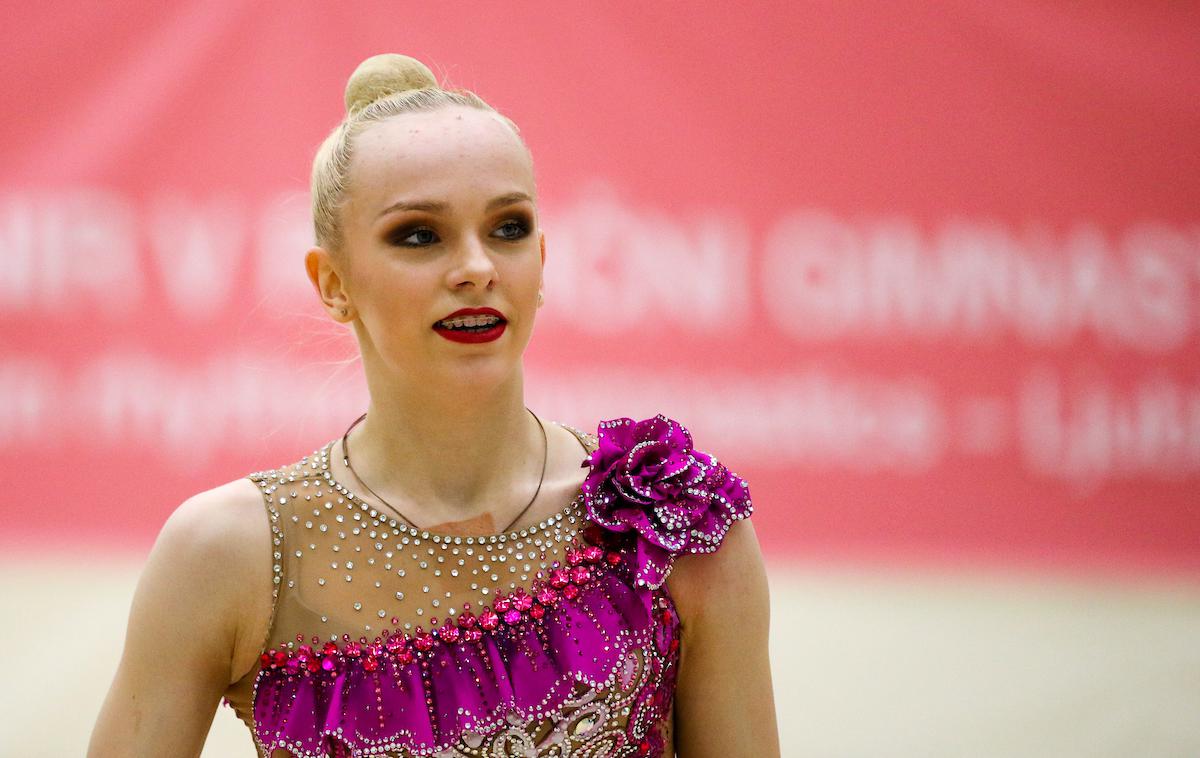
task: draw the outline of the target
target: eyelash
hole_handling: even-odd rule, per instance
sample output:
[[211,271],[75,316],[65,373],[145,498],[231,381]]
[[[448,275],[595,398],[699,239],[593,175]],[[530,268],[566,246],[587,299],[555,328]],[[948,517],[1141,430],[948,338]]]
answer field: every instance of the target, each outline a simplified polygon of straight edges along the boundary
[[[424,244],[408,244],[403,241],[419,232],[433,231],[425,226],[416,226],[402,229],[390,236],[392,244],[404,247],[424,247],[435,243],[431,242]],[[519,240],[527,236],[530,230],[529,222],[521,218],[512,218],[505,221],[499,228],[503,228],[512,225],[518,227],[520,233],[515,236],[505,237],[501,239],[512,242]]]

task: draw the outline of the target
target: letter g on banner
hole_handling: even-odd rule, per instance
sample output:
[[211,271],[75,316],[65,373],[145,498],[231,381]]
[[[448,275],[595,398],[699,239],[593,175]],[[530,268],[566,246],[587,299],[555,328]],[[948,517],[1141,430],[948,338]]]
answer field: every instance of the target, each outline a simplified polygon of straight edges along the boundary
[[863,243],[859,232],[850,225],[820,211],[806,210],[784,216],[767,238],[762,271],[762,287],[764,308],[780,331],[804,340],[826,340],[840,337],[862,322],[865,299],[863,268]]

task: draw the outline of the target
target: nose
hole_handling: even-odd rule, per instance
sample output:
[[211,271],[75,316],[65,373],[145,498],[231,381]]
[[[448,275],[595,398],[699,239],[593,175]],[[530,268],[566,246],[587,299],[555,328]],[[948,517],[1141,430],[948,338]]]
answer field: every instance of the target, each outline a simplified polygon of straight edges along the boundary
[[487,245],[470,234],[456,252],[455,265],[451,271],[452,283],[456,288],[469,284],[485,289],[490,288],[499,276]]

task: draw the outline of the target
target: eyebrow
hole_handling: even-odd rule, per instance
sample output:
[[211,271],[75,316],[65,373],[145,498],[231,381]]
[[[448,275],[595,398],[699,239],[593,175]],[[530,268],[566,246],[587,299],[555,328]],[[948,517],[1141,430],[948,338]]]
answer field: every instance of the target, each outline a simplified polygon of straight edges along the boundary
[[[439,201],[400,201],[388,206],[379,213],[377,218],[398,210],[409,210],[433,212],[446,212],[449,207],[447,203]],[[497,208],[523,201],[532,201],[531,197],[526,193],[518,191],[499,196],[490,200],[484,211],[490,211]]]

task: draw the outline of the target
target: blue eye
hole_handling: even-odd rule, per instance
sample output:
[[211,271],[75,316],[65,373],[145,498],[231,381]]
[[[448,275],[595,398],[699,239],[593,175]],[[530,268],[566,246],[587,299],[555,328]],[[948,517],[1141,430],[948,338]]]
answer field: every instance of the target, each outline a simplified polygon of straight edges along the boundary
[[[394,237],[394,242],[407,246],[414,247],[423,246],[426,244],[432,244],[436,239],[436,234],[430,229],[421,227],[407,230],[407,234],[402,231]],[[434,239],[427,239],[413,244],[407,241],[419,234],[424,234],[431,235]]]
[[[436,233],[428,227],[410,227],[399,230],[389,237],[391,244],[407,247],[422,247],[434,244],[440,241]],[[515,241],[526,237],[530,232],[529,222],[523,219],[516,218],[505,221],[497,230],[501,239],[508,241]]]
[[519,239],[529,234],[529,229],[528,225],[524,220],[516,219],[510,219],[503,224],[500,228],[501,230],[506,229],[515,230],[512,234],[501,235],[504,239],[513,240]]

